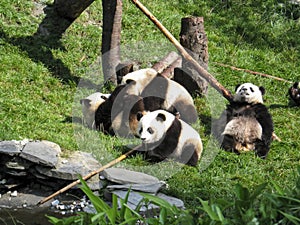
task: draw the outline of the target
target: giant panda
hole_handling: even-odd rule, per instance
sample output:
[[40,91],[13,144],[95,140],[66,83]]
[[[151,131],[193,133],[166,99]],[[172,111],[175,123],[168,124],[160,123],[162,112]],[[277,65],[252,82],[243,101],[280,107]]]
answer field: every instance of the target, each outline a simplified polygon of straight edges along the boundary
[[299,82],[294,82],[292,86],[288,89],[288,93],[291,100],[293,100],[294,103],[299,106],[300,104],[300,91]]
[[144,105],[143,98],[139,96],[131,94],[129,90],[131,87],[127,85],[118,85],[114,90],[106,101],[97,108],[95,115],[95,121],[96,129],[101,131],[107,134],[120,136],[123,137],[134,137],[136,129],[138,123],[136,115],[139,113],[144,114],[146,111]]
[[142,146],[138,147],[138,151],[144,151],[147,160],[154,162],[159,162],[165,160],[174,160],[181,163],[193,166],[196,166],[198,161],[200,158],[203,148],[201,139],[197,131],[188,124],[174,115],[164,110],[154,110],[156,111],[149,112],[144,115],[138,115],[138,119],[139,121],[137,129],[137,133],[142,142]]
[[98,92],[96,92],[83,99],[80,99],[80,103],[82,108],[83,121],[86,125],[88,127],[92,129],[95,129],[95,114],[99,106],[102,104],[109,98],[110,94],[105,94]]
[[266,90],[262,87],[259,87],[251,83],[245,83],[236,86],[236,93],[234,94],[233,101],[229,104],[220,117],[213,124],[213,132],[217,137],[220,142],[223,149],[239,153],[247,151],[255,151],[258,156],[265,159],[269,151],[273,132],[273,121],[271,115],[263,102],[263,96]]
[[184,87],[178,83],[170,79],[166,78],[161,75],[155,70],[151,68],[146,68],[129,73],[125,75],[122,79],[121,84],[131,85],[131,87],[128,91],[128,94],[131,94],[143,97],[144,103],[146,109],[163,109],[175,114],[179,113],[182,120],[190,124],[196,123],[198,116],[194,102],[192,97]]

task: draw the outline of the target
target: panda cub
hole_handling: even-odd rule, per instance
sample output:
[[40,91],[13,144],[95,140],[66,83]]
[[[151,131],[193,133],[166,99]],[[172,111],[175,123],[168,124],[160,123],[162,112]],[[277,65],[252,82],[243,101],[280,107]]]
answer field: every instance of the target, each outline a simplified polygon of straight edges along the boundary
[[101,131],[107,134],[113,135],[117,135],[123,137],[132,137],[135,133],[138,122],[137,119],[137,114],[140,113],[144,114],[145,112],[143,99],[139,96],[128,94],[128,88],[131,88],[127,85],[118,85],[114,90],[106,101],[97,108],[95,115],[95,119],[96,129]]
[[288,93],[290,97],[296,105],[300,105],[300,91],[299,82],[294,82],[294,84],[288,89]]
[[121,84],[126,84],[131,86],[128,90],[128,94],[140,96],[144,99],[144,104],[146,109],[148,108],[163,109],[168,111],[174,114],[179,113],[181,117],[181,119],[189,124],[192,124],[196,122],[198,118],[198,114],[195,107],[193,99],[187,90],[183,86],[176,82],[170,79],[164,77],[152,68],[143,69],[129,73],[122,78]]
[[80,105],[81,103],[82,109],[83,121],[89,128],[94,129],[96,128],[95,123],[95,114],[100,105],[102,104],[109,98],[110,94],[103,94],[99,92],[96,92],[92,94],[85,98],[80,100]]
[[235,94],[232,102],[227,107],[220,117],[213,124],[213,131],[220,142],[223,149],[239,153],[254,150],[258,156],[262,158],[266,157],[269,151],[273,132],[273,120],[267,108],[263,103],[263,96],[266,90],[262,87],[259,87],[251,83],[245,83],[241,85],[237,85]]
[[154,110],[156,111],[149,112],[144,115],[140,115],[138,118],[139,121],[137,131],[139,137],[142,141],[139,151],[145,151],[146,159],[153,162],[157,162],[169,159],[172,159],[178,162],[196,167],[198,161],[200,158],[203,148],[201,139],[197,131],[185,122],[165,110]]

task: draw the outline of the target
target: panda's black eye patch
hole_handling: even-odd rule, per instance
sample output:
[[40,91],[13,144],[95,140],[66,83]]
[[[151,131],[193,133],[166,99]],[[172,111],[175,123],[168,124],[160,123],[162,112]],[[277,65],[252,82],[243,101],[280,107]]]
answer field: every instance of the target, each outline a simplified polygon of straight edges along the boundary
[[144,128],[140,128],[139,133],[140,135],[142,133],[143,129]]
[[155,133],[154,132],[154,130],[150,127],[146,130],[151,134]]
[[254,92],[254,90],[251,86],[250,88],[251,92]]

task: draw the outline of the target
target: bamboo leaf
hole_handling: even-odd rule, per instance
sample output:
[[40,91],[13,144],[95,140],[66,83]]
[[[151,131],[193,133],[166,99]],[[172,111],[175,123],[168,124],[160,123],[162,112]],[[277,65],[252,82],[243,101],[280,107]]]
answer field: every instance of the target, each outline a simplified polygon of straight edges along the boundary
[[220,221],[218,216],[217,213],[213,211],[211,207],[209,206],[208,201],[205,201],[201,199],[200,200],[203,207],[203,210],[208,214],[211,219],[216,221]]
[[290,221],[294,224],[296,225],[300,225],[300,218],[294,216],[283,212],[282,211],[278,211],[283,215]]

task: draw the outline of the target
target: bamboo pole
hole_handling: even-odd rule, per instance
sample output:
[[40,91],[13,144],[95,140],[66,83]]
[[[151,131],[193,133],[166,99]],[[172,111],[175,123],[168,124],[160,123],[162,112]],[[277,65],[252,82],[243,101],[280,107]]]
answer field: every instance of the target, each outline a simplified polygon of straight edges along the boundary
[[219,66],[225,67],[229,68],[233,70],[240,71],[256,75],[260,75],[261,76],[266,77],[280,81],[287,82],[287,83],[291,83],[292,84],[293,82],[286,80],[285,79],[274,76],[267,74],[259,72],[254,71],[247,69],[240,68],[233,66],[217,62],[212,62],[215,64]]
[[231,102],[233,98],[233,97],[229,90],[228,90],[224,87],[207,71],[201,66],[198,63],[184,48],[180,43],[155,17],[146,7],[137,0],[132,0],[133,3],[151,20],[159,29],[174,45],[184,58],[191,63],[191,64],[198,73],[202,75],[205,80],[213,87],[224,96],[227,100]]
[[[86,180],[97,174],[110,167],[120,162],[125,159],[125,158],[136,150],[137,149],[133,149],[113,160],[107,164],[103,166],[97,170],[93,171],[82,178],[84,180]],[[37,205],[40,205],[46,202],[60,194],[66,191],[80,183],[80,181],[79,179],[73,182],[61,189],[47,197],[38,202]]]

